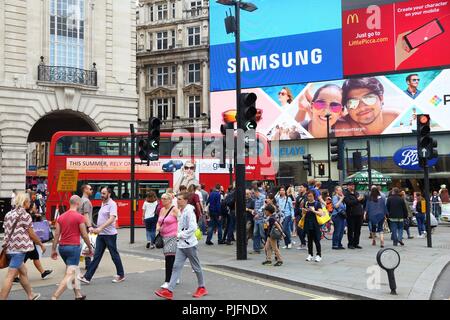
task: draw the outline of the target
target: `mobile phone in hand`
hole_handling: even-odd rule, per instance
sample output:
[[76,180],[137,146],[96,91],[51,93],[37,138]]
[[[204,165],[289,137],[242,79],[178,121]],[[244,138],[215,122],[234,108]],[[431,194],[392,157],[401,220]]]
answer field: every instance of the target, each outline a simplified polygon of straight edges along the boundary
[[434,19],[429,22],[423,25],[409,33],[404,38],[409,50],[412,50],[420,46],[434,38],[444,33],[444,29],[438,19]]

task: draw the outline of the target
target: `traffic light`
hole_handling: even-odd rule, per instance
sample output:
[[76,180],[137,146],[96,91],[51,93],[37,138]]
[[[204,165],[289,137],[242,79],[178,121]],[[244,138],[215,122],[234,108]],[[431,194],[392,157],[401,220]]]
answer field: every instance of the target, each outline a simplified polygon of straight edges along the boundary
[[138,145],[139,150],[138,153],[139,157],[141,161],[149,161],[148,156],[148,140],[143,138],[144,139],[139,140]]
[[253,93],[241,93],[239,99],[239,108],[242,113],[243,117],[243,123],[242,121],[244,131],[252,130],[256,130],[257,125],[256,120],[256,116],[257,112],[256,105],[257,96]]
[[438,156],[437,145],[437,141],[432,138],[430,134],[431,133],[431,129],[430,125],[431,121],[429,114],[422,114],[417,116],[417,131],[418,135],[417,139],[417,149],[418,153],[419,163],[422,167],[426,161],[435,158]]
[[321,162],[318,166],[319,175],[322,176],[326,175],[325,174],[325,165],[322,163]]
[[308,175],[311,176],[312,176],[312,158],[311,154],[308,154],[303,156],[303,169],[308,172]]
[[361,152],[357,151],[358,152],[353,152],[353,167],[356,169],[354,170],[360,171],[362,168],[362,156]]
[[344,154],[344,145],[343,140],[339,139],[330,139],[330,147],[331,161],[333,162],[337,162],[337,166],[338,170],[344,170],[344,159],[345,161]]
[[148,145],[147,149],[148,159],[150,161],[155,161],[159,159],[159,155],[160,135],[160,128],[161,122],[159,118],[153,117],[149,119],[148,128]]
[[229,123],[223,124],[221,125],[220,130],[222,134],[222,150],[220,154],[220,162],[219,167],[222,168],[226,168],[226,159],[227,141],[226,136],[227,130],[234,130],[234,126],[232,122],[227,122]]

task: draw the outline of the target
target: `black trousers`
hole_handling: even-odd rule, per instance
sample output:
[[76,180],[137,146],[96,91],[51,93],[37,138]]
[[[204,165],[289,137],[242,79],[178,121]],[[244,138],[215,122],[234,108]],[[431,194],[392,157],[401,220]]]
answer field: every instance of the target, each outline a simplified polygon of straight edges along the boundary
[[361,229],[363,222],[363,216],[351,216],[347,218],[347,225],[348,229],[347,233],[348,239],[348,246],[352,246],[354,247],[359,245],[360,239]]
[[175,255],[168,255],[166,256],[165,257],[165,282],[170,282],[171,277],[175,260]]
[[308,254],[312,256],[314,255],[313,252],[313,243],[315,244],[318,257],[319,256],[321,256],[321,245],[320,241],[321,239],[321,235],[320,230],[317,229],[313,230],[311,229],[307,231],[308,245]]

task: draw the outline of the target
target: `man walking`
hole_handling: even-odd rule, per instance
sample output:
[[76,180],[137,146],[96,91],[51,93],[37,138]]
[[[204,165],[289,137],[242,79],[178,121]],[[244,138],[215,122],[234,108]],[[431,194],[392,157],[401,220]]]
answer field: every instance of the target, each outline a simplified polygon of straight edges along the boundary
[[210,194],[207,202],[209,205],[209,218],[208,233],[206,241],[206,245],[213,245],[212,239],[215,228],[217,228],[218,232],[218,240],[221,241],[222,237],[221,204],[221,198],[220,189],[221,187],[218,183],[212,193]]
[[[92,220],[93,207],[91,202],[89,198],[92,196],[93,192],[92,188],[90,185],[86,184],[81,186],[81,190],[83,194],[79,208],[77,209],[79,213],[83,215],[85,220],[85,224],[89,233],[93,231],[93,218]],[[86,255],[85,260],[85,270],[87,270],[89,265],[91,262],[91,257]]]
[[234,237],[235,225],[236,218],[235,201],[235,189],[232,187],[230,187],[229,191],[225,199],[225,203],[228,208],[228,214],[227,225],[225,234],[224,238],[226,241],[225,243],[228,245],[232,245],[232,241],[235,241]]
[[75,300],[85,300],[86,296],[81,294],[80,288],[75,286],[75,280],[76,274],[79,270],[79,260],[81,252],[80,241],[80,236],[82,236],[89,249],[89,254],[93,254],[93,249],[91,245],[87,231],[84,217],[79,215],[77,211],[81,205],[81,197],[74,195],[69,199],[70,209],[57,219],[56,226],[55,237],[53,243],[51,256],[53,260],[57,260],[58,254],[56,250],[59,243],[59,252],[66,266],[66,273],[64,278],[60,283],[58,288],[52,297],[52,300],[57,300],[67,288],[67,284],[72,283],[75,295]]
[[297,233],[299,237],[301,244],[297,249],[302,250],[306,250],[306,235],[303,229],[301,229],[298,225],[302,217],[303,213],[302,214],[302,209],[307,201],[307,198],[308,184],[305,183],[299,186],[299,193],[296,199],[295,204],[296,219],[295,226],[297,229]]
[[89,284],[98,267],[106,248],[108,248],[116,268],[117,274],[112,281],[114,283],[119,283],[125,280],[124,270],[120,256],[117,250],[117,231],[115,224],[117,217],[117,203],[111,199],[111,189],[106,187],[101,190],[102,206],[98,214],[97,228],[93,229],[94,233],[98,234],[96,242],[96,246],[94,257],[86,273],[83,277],[79,276],[78,279],[84,283]]
[[187,193],[183,193],[177,196],[177,201],[181,214],[178,224],[177,247],[173,269],[168,289],[164,288],[154,292],[158,296],[169,300],[173,300],[173,290],[175,289],[177,280],[181,274],[186,259],[189,259],[191,265],[193,270],[196,274],[198,282],[198,287],[196,291],[193,295],[194,298],[199,298],[208,294],[204,284],[203,274],[197,252],[198,241],[195,235],[197,224],[193,206],[188,203],[188,199],[192,196]]
[[254,218],[253,242],[253,253],[259,254],[261,250],[261,241],[265,238],[264,225],[264,216],[265,196],[261,194],[261,192],[259,188],[254,189],[255,202],[253,214]]
[[347,219],[348,231],[348,249],[363,249],[359,245],[362,223],[363,225],[363,208],[362,204],[364,200],[364,195],[359,195],[359,193],[355,191],[355,187],[354,183],[349,183],[347,192],[345,193],[344,202],[346,206]]

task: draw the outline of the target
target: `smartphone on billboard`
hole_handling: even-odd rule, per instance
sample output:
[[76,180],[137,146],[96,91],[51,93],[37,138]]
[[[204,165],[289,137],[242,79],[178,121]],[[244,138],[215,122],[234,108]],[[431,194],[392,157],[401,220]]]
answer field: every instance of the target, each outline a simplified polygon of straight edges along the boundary
[[404,39],[410,51],[418,47],[436,37],[443,33],[444,33],[444,29],[438,19],[434,19],[429,22],[414,30],[405,36]]

